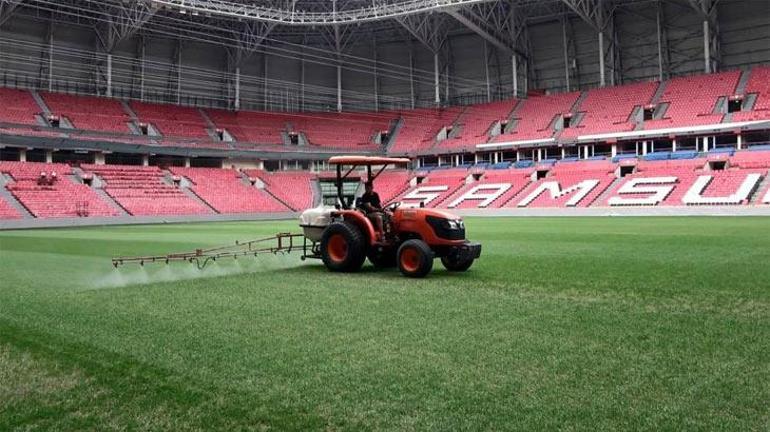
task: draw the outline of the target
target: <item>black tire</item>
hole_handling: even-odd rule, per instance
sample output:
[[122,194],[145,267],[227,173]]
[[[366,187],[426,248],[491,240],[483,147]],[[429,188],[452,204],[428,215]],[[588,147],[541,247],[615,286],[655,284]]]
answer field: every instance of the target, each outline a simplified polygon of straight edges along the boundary
[[397,254],[397,261],[399,269],[404,276],[416,278],[420,278],[426,276],[432,269],[433,265],[434,253],[424,241],[416,239],[405,241],[399,248]]
[[441,261],[443,265],[448,271],[455,272],[463,272],[468,270],[472,265],[474,261],[473,258],[463,260],[459,260],[455,258],[449,257],[442,257]]
[[367,256],[371,264],[376,268],[392,268],[396,266],[396,251],[392,248],[385,248],[380,251],[375,249],[370,249]]
[[[335,222],[328,226],[323,232],[321,242],[321,251],[322,259],[325,265],[329,270],[337,272],[354,272],[360,270],[366,257],[366,242],[363,233],[354,225],[348,222]],[[345,245],[340,246],[341,242]]]

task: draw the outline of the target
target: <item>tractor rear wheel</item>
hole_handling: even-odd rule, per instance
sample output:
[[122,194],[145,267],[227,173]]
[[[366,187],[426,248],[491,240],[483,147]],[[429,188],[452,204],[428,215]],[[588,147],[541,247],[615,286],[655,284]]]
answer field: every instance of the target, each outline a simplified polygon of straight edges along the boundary
[[420,278],[426,276],[431,270],[433,265],[434,253],[424,241],[417,239],[405,241],[399,248],[397,254],[398,267],[402,274],[408,277]]
[[446,256],[441,258],[442,265],[449,271],[456,272],[463,272],[468,270],[472,265],[474,261],[474,258],[459,259],[454,257],[450,257]]
[[337,272],[353,272],[357,271],[361,268],[366,257],[366,243],[363,233],[354,225],[348,222],[335,222],[328,226],[323,232],[321,242],[321,251],[322,259],[325,265],[329,270]]

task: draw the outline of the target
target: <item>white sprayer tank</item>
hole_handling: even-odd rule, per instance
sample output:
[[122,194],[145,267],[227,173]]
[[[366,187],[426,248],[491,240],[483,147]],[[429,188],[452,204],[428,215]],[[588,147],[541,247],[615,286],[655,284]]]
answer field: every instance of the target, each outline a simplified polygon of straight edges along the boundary
[[321,205],[320,206],[306,210],[300,215],[300,226],[303,230],[305,237],[314,242],[319,242],[324,230],[331,222],[331,214],[334,208]]

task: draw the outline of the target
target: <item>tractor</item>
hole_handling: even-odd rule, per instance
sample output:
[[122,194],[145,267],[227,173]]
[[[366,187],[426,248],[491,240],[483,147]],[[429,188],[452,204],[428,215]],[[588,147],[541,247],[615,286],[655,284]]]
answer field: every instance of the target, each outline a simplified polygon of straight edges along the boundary
[[[367,182],[373,182],[390,165],[406,165],[410,159],[397,158],[357,156],[339,156],[330,158],[329,163],[336,166],[336,203],[334,207],[321,206],[304,211],[299,218],[303,234],[279,233],[273,236],[205,249],[159,255],[111,258],[115,268],[131,263],[142,265],[152,263],[190,262],[201,270],[218,260],[257,257],[268,254],[283,254],[301,250],[301,259],[313,258],[320,259],[329,270],[337,272],[354,272],[360,270],[367,257],[375,267],[384,268],[397,266],[403,275],[410,277],[424,277],[432,270],[434,258],[440,258],[446,270],[460,272],[468,270],[481,253],[481,245],[465,240],[465,227],[462,218],[444,211],[422,208],[402,208],[398,202],[388,204],[382,213],[382,229],[376,228],[364,210],[357,206],[353,196],[346,197],[343,193],[343,183],[353,173],[365,166]],[[375,174],[372,167],[380,167]]]
[[343,196],[343,183],[346,178],[361,168],[365,168],[367,182],[373,182],[389,165],[406,165],[410,159],[399,158],[356,156],[338,156],[330,158],[329,163],[336,167],[336,178],[337,204],[332,208],[323,206],[307,210],[300,215],[300,224],[306,238],[313,243],[311,258],[320,258],[329,270],[337,272],[357,272],[367,259],[377,268],[397,267],[404,276],[417,278],[426,276],[432,269],[434,258],[439,258],[448,271],[460,272],[468,270],[481,253],[481,245],[467,240],[465,236],[465,226],[462,218],[445,211],[423,208],[402,208],[399,202],[384,205],[383,228],[380,232],[364,211],[357,206],[354,198]]

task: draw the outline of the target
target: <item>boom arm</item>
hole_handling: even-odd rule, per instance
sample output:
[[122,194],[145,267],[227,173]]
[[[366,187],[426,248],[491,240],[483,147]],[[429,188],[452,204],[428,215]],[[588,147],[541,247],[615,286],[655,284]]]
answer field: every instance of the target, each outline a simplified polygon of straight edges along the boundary
[[[191,252],[174,253],[165,255],[125,257],[116,257],[112,259],[112,263],[115,268],[128,263],[137,263],[141,265],[148,263],[163,262],[167,264],[174,261],[185,261],[196,264],[199,269],[203,269],[209,262],[214,261],[218,258],[223,258],[243,256],[255,256],[268,253],[276,254],[281,253],[289,253],[300,248],[303,252],[303,259],[306,255],[307,243],[303,234],[280,233],[275,236],[242,242],[236,241],[234,245],[229,245],[206,249],[197,249]],[[302,238],[302,244],[294,241]]]

